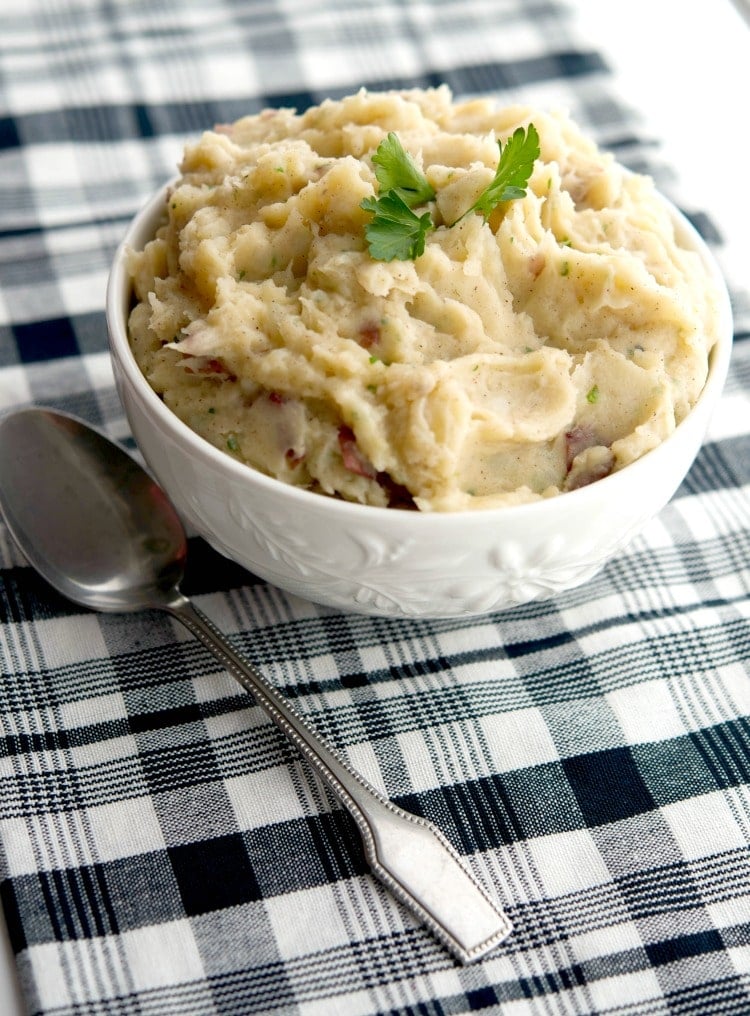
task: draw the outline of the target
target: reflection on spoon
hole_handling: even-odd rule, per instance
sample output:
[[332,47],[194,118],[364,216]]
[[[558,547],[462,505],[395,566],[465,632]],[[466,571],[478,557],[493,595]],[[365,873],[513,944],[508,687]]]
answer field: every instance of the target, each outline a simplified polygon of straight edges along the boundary
[[436,826],[393,805],[337,755],[250,662],[239,655],[220,631],[179,589],[186,561],[187,541],[182,524],[164,493],[132,457],[95,430],[74,417],[50,409],[25,408],[0,417],[0,507],[10,531],[30,563],[55,588],[72,602],[101,611],[137,611],[156,607],[179,619],[204,645],[214,652],[228,672],[247,690],[323,778],[355,819],[372,872],[464,963],[480,958],[502,941],[512,929],[508,918],[464,867],[457,853]]

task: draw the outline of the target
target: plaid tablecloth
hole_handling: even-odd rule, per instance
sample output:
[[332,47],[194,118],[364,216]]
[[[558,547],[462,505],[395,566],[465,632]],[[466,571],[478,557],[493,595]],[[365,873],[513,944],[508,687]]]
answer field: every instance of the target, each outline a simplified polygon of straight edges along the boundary
[[[342,1014],[695,1014],[750,1013],[750,350],[746,293],[734,288],[737,338],[730,378],[706,444],[678,495],[634,544],[588,585],[552,600],[473,620],[401,621],[346,615],[283,595],[193,540],[186,591],[370,780],[397,802],[434,820],[514,921],[515,933],[484,961],[463,968],[370,877],[353,823],[263,715],[199,644],[163,615],[99,616],[71,607],[36,577],[0,527],[0,892],[28,1010],[46,1014]],[[129,444],[107,356],[103,307],[108,263],[128,219],[152,189],[173,173],[184,142],[208,125],[271,105],[305,105],[357,89],[449,83],[459,97],[478,92],[566,108],[600,140],[634,168],[661,171],[658,150],[608,78],[606,56],[579,35],[567,9],[544,0],[245,0],[7,0],[0,22],[0,409],[35,401],[77,413]],[[699,207],[685,209],[722,255],[714,224]]]

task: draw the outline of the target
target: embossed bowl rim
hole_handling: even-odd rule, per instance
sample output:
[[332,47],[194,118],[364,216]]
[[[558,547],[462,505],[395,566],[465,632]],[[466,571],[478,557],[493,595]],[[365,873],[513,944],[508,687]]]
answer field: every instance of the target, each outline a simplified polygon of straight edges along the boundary
[[675,446],[687,440],[698,451],[727,375],[733,339],[733,322],[729,294],[717,261],[694,226],[666,197],[661,197],[670,213],[676,233],[683,245],[697,253],[719,289],[718,338],[711,352],[707,381],[692,410],[662,443],[622,469],[587,486],[552,497],[518,505],[440,512],[420,512],[365,505],[332,497],[284,483],[230,457],[188,427],[154,392],[137,364],[128,341],[127,324],[132,288],[127,268],[128,250],[140,250],[155,235],[173,179],[159,188],[132,219],[114,255],[107,286],[106,309],[111,356],[160,426],[192,454],[241,482],[256,485],[302,511],[314,507],[317,514],[324,503],[334,525],[337,519],[354,521],[383,530],[395,526],[418,527],[420,534],[434,532],[437,539],[479,521],[497,520],[498,524],[512,516],[522,515],[529,523],[539,522],[564,499],[567,514],[576,507],[584,518],[590,501],[600,507],[602,500],[626,497],[651,475],[655,457],[662,460],[667,470]]

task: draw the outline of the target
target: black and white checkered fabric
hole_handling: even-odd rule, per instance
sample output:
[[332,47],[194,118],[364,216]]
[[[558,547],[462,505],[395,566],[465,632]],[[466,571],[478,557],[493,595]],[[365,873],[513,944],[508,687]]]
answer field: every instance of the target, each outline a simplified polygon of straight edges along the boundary
[[[51,1016],[252,1014],[445,1016],[476,1011],[525,1014],[747,1014],[750,1010],[750,353],[746,294],[735,292],[737,334],[730,378],[706,444],[675,499],[625,553],[589,584],[550,601],[468,621],[398,621],[342,614],[286,596],[193,541],[186,590],[362,773],[397,802],[434,820],[513,919],[515,933],[484,961],[462,968],[369,875],[354,825],[255,705],[192,638],[163,615],[98,616],[72,607],[37,578],[0,527],[0,892],[29,1012]],[[659,174],[658,151],[615,95],[603,56],[578,40],[569,12],[556,2],[505,0],[8,0],[0,21],[0,410],[34,401],[70,411],[130,442],[108,363],[103,309],[108,263],[127,221],[149,193],[172,173],[185,141],[207,126],[271,105],[306,105],[357,89],[449,83],[458,96],[481,93],[565,108],[627,164]],[[686,209],[710,240],[719,241],[700,209]]]

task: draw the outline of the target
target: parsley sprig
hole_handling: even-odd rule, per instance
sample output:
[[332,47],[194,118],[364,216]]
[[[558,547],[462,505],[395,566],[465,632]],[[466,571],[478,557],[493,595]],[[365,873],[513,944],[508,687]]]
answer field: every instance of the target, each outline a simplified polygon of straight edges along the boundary
[[414,260],[424,252],[426,236],[429,231],[434,228],[430,212],[417,215],[402,198],[397,190],[390,190],[380,197],[364,199],[361,203],[362,209],[373,213],[373,218],[364,229],[371,256],[376,260],[391,261],[395,259],[406,260]]
[[412,209],[430,202],[435,196],[434,190],[412,158],[404,149],[396,133],[390,132],[372,157],[380,192],[378,197],[366,198],[360,203],[363,210],[373,213],[373,218],[364,230],[371,255],[374,259],[385,261],[415,259],[423,253],[427,233],[434,228],[430,211],[418,216]]
[[480,211],[486,221],[499,203],[525,197],[527,184],[532,172],[534,164],[540,153],[539,135],[532,122],[526,131],[518,126],[503,148],[502,142],[498,140],[499,160],[494,179],[467,212]]
[[[413,209],[431,203],[435,197],[435,191],[409,154],[404,149],[395,133],[390,132],[372,157],[379,188],[378,196],[364,199],[359,206],[374,216],[364,229],[369,251],[374,260],[416,260],[424,251],[427,234],[435,227],[431,210],[427,210],[420,215]],[[486,220],[500,203],[524,196],[534,163],[540,153],[538,132],[532,123],[525,129],[519,126],[504,145],[498,140],[499,160],[494,179],[458,221],[473,212],[480,212]]]
[[377,180],[381,190],[386,193],[395,192],[403,201],[410,208],[426,203],[435,197],[435,192],[424,175],[414,162],[412,158],[404,149],[396,133],[390,132],[380,144],[372,159]]

